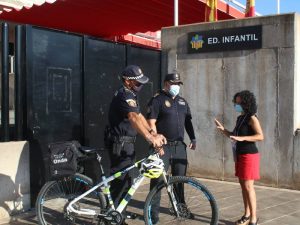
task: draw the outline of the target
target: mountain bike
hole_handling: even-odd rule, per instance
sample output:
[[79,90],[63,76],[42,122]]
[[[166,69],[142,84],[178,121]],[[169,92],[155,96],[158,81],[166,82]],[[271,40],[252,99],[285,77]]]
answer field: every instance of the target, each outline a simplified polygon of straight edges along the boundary
[[[155,196],[160,195],[159,216],[159,224],[183,223],[186,224],[207,224],[216,225],[218,221],[218,210],[216,202],[213,195],[205,186],[195,179],[183,176],[168,176],[164,168],[163,161],[159,158],[158,154],[153,154],[118,172],[108,177],[105,176],[101,162],[101,157],[96,149],[88,149],[86,148],[81,150],[85,156],[95,155],[102,173],[101,182],[94,185],[92,179],[82,174],[77,173],[74,175],[48,182],[44,185],[39,193],[36,203],[37,216],[39,224],[46,225],[50,224],[57,225],[79,224],[118,225],[123,223],[124,219],[123,212],[137,190],[141,185],[145,178],[157,178],[162,176],[162,180],[155,188],[151,190],[147,196],[144,207],[144,218],[145,224],[149,225],[154,224],[152,211],[155,200]],[[138,168],[139,174],[134,180],[133,184],[124,198],[117,207],[114,205],[110,192],[110,182],[127,173],[134,168]],[[184,193],[184,200],[178,192],[178,185]]]

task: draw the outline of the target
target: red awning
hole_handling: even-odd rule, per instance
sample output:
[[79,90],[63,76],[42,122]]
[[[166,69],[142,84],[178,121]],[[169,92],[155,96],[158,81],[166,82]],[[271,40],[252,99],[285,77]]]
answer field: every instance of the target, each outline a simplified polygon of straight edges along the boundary
[[0,0],[0,15],[3,11],[8,12],[9,12],[13,10],[14,9],[18,11],[24,8],[30,9],[28,8],[30,8],[34,5],[40,6],[46,2],[48,3],[52,3],[56,1],[57,0]]
[[[94,36],[99,37],[109,37],[139,32],[156,31],[164,27],[173,25],[174,0],[55,0],[48,0],[40,6],[34,5],[30,8],[23,8],[20,10],[13,10],[9,12],[4,12],[0,15],[0,19],[19,23],[35,25]],[[204,22],[205,0],[181,0],[179,3],[179,25],[201,22]],[[244,17],[244,14],[236,9],[231,7],[222,1],[219,1],[218,8],[219,8],[218,15],[219,20]],[[44,1],[42,0],[34,0],[37,1]],[[53,2],[52,4],[47,2]]]

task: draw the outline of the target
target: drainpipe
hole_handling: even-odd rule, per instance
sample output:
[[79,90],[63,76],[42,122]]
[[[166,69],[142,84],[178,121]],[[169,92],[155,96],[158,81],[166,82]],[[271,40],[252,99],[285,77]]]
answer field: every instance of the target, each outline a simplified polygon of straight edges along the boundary
[[23,86],[24,78],[24,74],[22,52],[24,49],[22,43],[22,26],[18,24],[15,28],[15,130],[16,138],[18,141],[23,140],[23,106],[24,98],[23,100],[24,92],[23,94],[24,89]]
[[178,10],[179,12],[178,7],[178,1],[180,0],[174,0],[174,26],[178,26]]
[[1,115],[2,137],[2,141],[7,142],[9,141],[9,75],[8,70],[9,66],[8,61],[9,63],[9,39],[8,41],[9,28],[7,23],[2,23],[2,88]]

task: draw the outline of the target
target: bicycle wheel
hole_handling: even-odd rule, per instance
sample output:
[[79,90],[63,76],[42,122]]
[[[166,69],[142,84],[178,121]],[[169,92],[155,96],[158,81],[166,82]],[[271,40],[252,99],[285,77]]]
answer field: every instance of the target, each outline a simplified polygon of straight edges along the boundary
[[[190,224],[207,224],[216,225],[218,221],[218,210],[216,202],[213,196],[205,186],[194,179],[188,177],[178,176],[169,178],[168,187],[166,188],[163,182],[160,183],[148,194],[144,208],[144,217],[146,225],[158,224]],[[167,188],[172,192],[173,192],[177,203],[176,206],[178,210],[178,216],[175,212],[171,198],[167,192]],[[160,204],[158,203],[160,198]]]
[[[61,180],[47,182],[42,188],[38,195],[36,202],[36,208],[37,216],[39,224],[44,225],[56,225],[83,224],[95,224],[98,219],[90,216],[78,215],[73,214],[75,213],[67,214],[66,209],[70,201],[77,197],[92,187],[93,183],[91,179],[85,176],[80,174],[76,174],[76,175],[59,179]],[[73,205],[77,209],[90,209],[94,210],[98,213],[100,213],[101,209],[105,208],[107,204],[105,196],[102,192],[94,191]]]

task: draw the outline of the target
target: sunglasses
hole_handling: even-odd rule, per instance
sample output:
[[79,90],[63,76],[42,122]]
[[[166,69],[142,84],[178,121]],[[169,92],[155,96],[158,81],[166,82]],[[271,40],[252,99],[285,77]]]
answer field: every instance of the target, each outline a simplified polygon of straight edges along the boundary
[[143,84],[135,80],[132,80],[132,81],[134,85],[134,86],[138,87],[142,85],[143,85]]

